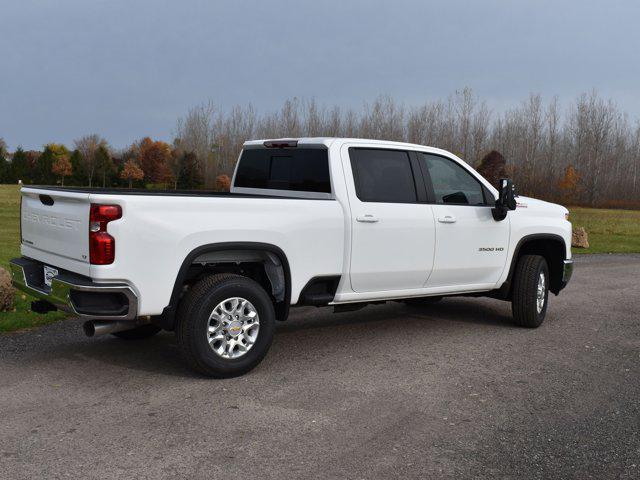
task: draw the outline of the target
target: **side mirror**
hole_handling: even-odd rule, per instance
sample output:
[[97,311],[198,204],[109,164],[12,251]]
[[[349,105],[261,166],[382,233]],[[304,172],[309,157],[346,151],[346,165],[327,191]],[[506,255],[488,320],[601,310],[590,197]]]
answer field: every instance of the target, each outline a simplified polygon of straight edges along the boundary
[[510,179],[500,179],[500,186],[499,197],[496,201],[495,206],[492,210],[492,214],[495,221],[501,221],[505,219],[509,210],[515,210],[516,208],[515,192],[512,180]]

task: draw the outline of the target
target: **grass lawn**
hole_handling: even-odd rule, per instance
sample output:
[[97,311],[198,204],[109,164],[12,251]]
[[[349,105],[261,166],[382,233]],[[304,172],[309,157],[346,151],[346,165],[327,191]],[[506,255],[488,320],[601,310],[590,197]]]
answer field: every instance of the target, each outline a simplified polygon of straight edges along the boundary
[[[9,260],[19,255],[19,186],[0,185],[0,265],[7,270]],[[30,311],[31,298],[19,292],[16,296],[15,310],[10,312],[0,312],[0,332],[5,332],[47,324],[64,318],[64,314],[60,312],[51,312],[45,315],[37,314]]]
[[640,253],[640,211],[634,210],[617,210],[570,207],[570,220],[574,227],[581,226],[587,230],[590,247],[587,249],[573,249],[573,253]]
[[[584,226],[589,234],[590,249],[574,249],[574,253],[627,253],[640,252],[640,211],[594,209],[574,207],[570,209],[570,220],[576,226]],[[19,186],[5,185],[0,185],[0,266],[7,268],[9,260],[19,255]],[[15,310],[10,312],[0,312],[0,332],[4,332],[33,327],[53,322],[64,318],[64,314],[60,312],[51,312],[45,315],[36,314],[30,311],[30,303],[32,299],[18,292],[16,299]]]

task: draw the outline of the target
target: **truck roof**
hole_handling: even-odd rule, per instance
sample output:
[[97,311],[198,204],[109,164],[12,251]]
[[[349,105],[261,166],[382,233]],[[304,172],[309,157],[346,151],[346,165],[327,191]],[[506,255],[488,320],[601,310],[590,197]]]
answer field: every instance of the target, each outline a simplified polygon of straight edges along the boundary
[[297,141],[298,145],[324,145],[329,147],[336,142],[343,143],[361,143],[369,145],[382,145],[387,146],[392,145],[399,148],[419,150],[449,155],[453,155],[450,152],[434,147],[404,142],[358,138],[334,137],[289,137],[285,138],[269,138],[244,141],[244,146],[261,146],[266,142],[272,142],[276,143],[290,141]]

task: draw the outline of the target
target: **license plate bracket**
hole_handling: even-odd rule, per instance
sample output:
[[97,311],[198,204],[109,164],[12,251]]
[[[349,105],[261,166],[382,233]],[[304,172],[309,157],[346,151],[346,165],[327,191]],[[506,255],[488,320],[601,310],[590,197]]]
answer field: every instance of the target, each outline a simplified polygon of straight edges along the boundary
[[58,269],[48,266],[44,265],[44,284],[49,287],[51,287],[53,278],[58,275],[59,272]]

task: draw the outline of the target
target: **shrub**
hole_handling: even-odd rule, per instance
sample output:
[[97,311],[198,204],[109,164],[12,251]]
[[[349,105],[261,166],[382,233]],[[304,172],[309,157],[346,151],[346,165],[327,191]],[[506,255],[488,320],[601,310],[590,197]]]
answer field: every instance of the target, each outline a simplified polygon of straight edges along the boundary
[[226,192],[230,191],[231,181],[230,177],[228,175],[224,174],[216,177],[216,190],[221,191],[226,191]]
[[13,307],[15,296],[15,290],[11,283],[11,278],[8,272],[4,268],[0,267],[0,311],[10,311]]
[[480,174],[494,186],[499,189],[499,180],[502,178],[507,178],[507,174],[506,161],[502,154],[495,150],[493,150],[484,156],[478,165],[477,170]]

